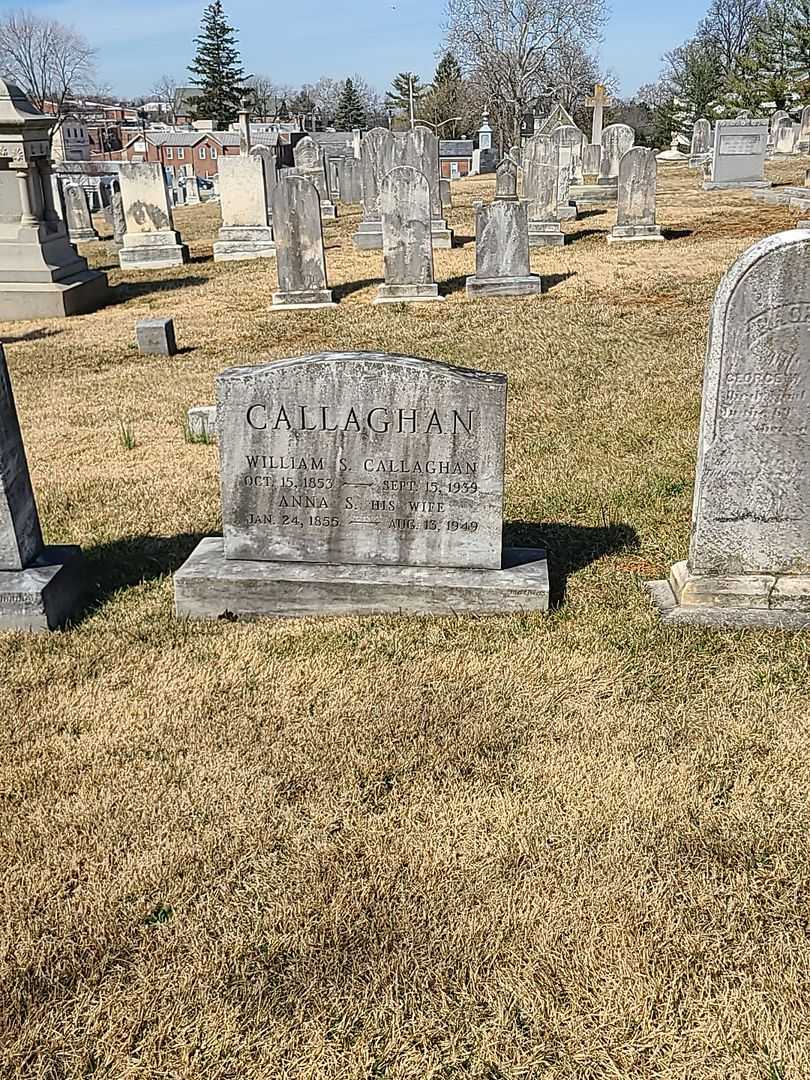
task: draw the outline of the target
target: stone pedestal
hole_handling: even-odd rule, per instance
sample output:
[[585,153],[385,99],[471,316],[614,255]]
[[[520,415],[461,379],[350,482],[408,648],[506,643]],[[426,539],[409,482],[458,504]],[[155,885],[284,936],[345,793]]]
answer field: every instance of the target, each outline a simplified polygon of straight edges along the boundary
[[578,206],[587,206],[597,204],[609,205],[617,203],[618,197],[618,183],[614,182],[572,185],[569,194],[572,201]]
[[285,291],[277,291],[272,294],[272,311],[280,310],[330,308],[336,306],[330,289],[322,289],[320,290]]
[[664,237],[661,233],[660,226],[656,225],[635,225],[615,226],[607,238],[609,244],[650,241],[665,241]]
[[485,279],[474,275],[466,279],[466,291],[468,298],[473,299],[492,297],[513,296],[535,296],[542,294],[542,278],[538,275],[530,275],[522,277]]
[[258,258],[273,258],[276,254],[276,247],[273,239],[272,228],[268,226],[255,226],[229,227],[223,226],[219,231],[217,240],[213,246],[214,262],[250,260]]
[[84,270],[65,280],[46,282],[16,282],[0,281],[0,320],[5,321],[65,317],[87,313],[95,310],[109,300],[109,290],[106,275],[95,271]]
[[427,615],[502,614],[549,610],[549,581],[545,552],[537,549],[505,549],[501,570],[411,566],[334,565],[225,559],[222,537],[205,538],[174,577],[176,614],[183,618],[218,619],[226,613],[246,620],[269,617],[338,616],[389,614]]
[[161,232],[143,233],[126,232],[119,254],[119,262],[122,269],[157,269],[181,266],[188,262],[188,247],[181,242],[179,234],[174,229]]
[[381,221],[360,221],[357,231],[353,235],[352,239],[354,247],[359,250],[381,250],[383,246]]
[[173,319],[166,317],[140,319],[136,323],[136,339],[140,353],[144,355],[174,356],[177,352],[177,347]]
[[434,249],[451,249],[453,245],[454,234],[452,230],[448,228],[446,221],[443,219],[433,219],[431,223],[431,231],[432,245]]
[[438,293],[438,286],[435,282],[425,284],[383,284],[378,287],[377,295],[374,300],[374,304],[389,304],[393,303],[443,301],[445,298]]
[[19,570],[0,570],[0,631],[19,630],[37,633],[57,629],[65,624],[80,607],[85,587],[84,564],[80,548],[75,546],[46,546],[29,565]]
[[556,246],[564,246],[565,236],[558,221],[543,222],[533,221],[529,220],[529,248]]
[[741,180],[713,181],[706,179],[703,184],[703,191],[743,189],[760,189],[769,188],[773,185],[770,181],[758,180]]

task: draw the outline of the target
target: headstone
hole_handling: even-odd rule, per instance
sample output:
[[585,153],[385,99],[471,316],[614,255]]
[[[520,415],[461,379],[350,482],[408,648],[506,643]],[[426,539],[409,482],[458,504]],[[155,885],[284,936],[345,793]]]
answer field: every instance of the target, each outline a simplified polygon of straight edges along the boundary
[[777,130],[781,125],[784,120],[790,120],[789,114],[783,110],[777,110],[771,115],[769,127],[769,141],[771,145],[775,144]]
[[608,243],[651,241],[660,241],[664,239],[656,222],[656,190],[657,168],[655,151],[641,147],[634,147],[625,154],[620,164],[618,180],[618,195],[617,222],[608,238]]
[[314,184],[319,195],[321,206],[321,214],[324,219],[336,219],[337,211],[331,200],[326,164],[322,147],[308,135],[295,144],[294,153],[294,162],[299,174],[309,180]]
[[217,436],[216,421],[216,406],[201,405],[192,407],[187,410],[187,419],[186,423],[188,434],[200,440],[204,438],[212,442]]
[[272,195],[279,178],[276,153],[273,148],[265,145],[257,145],[252,147],[250,154],[262,161],[263,167],[267,209],[267,221],[272,227]]
[[587,144],[583,147],[583,176],[584,182],[591,185],[596,183],[600,174],[602,149],[601,143]]
[[221,225],[213,250],[214,261],[232,261],[274,257],[276,252],[272,230],[268,220],[264,162],[260,157],[251,153],[246,156],[223,156],[219,161]]
[[583,178],[582,155],[583,135],[574,125],[566,125],[557,128],[550,136],[551,142],[556,154],[558,169],[558,216],[560,220],[572,220],[577,218],[577,207],[570,201],[570,192],[572,184],[581,183]]
[[669,581],[651,583],[652,596],[667,621],[716,625],[810,627],[810,333],[810,230],[793,230],[765,238],[742,255],[721,282],[712,310],[703,391],[703,401],[689,560],[674,566]]
[[717,120],[715,126],[710,178],[703,183],[704,191],[727,188],[762,188],[772,186],[763,178],[768,139],[768,121],[763,118],[751,120]]
[[802,111],[797,145],[797,149],[802,153],[806,153],[810,152],[810,106],[806,106]]
[[86,194],[83,188],[78,185],[74,184],[66,187],[65,198],[68,231],[71,243],[78,243],[98,240],[99,236],[93,225]]
[[343,158],[339,164],[339,175],[340,197],[343,202],[350,205],[356,205],[362,203],[361,169],[360,162],[353,158]]
[[374,128],[362,138],[360,163],[363,210],[363,219],[353,237],[353,245],[360,250],[382,249],[382,232],[379,202],[379,197],[384,177],[394,166],[394,153],[395,141],[393,133],[383,128]]
[[424,175],[428,183],[430,199],[432,242],[434,248],[451,249],[453,240],[453,232],[449,229],[443,216],[440,185],[439,148],[439,140],[435,134],[426,127],[417,125],[414,129],[395,137],[394,152],[395,165],[412,166]]
[[38,632],[56,628],[69,619],[77,610],[83,591],[83,564],[80,549],[72,546],[48,547],[44,544],[4,351],[0,345],[0,630],[22,630]]
[[701,118],[694,122],[690,154],[690,167],[699,168],[709,159],[711,152],[711,126],[708,120]]
[[186,195],[186,201],[188,205],[199,205],[201,202],[201,192],[199,178],[194,174],[189,174],[186,179],[185,191]]
[[528,140],[524,149],[524,194],[529,204],[529,247],[560,246],[564,245],[564,235],[561,229],[558,211],[558,196],[559,176],[557,151],[550,138],[542,135],[534,135]]
[[612,104],[606,92],[604,85],[600,84],[596,84],[592,97],[588,98],[585,103],[587,108],[593,109],[593,116],[591,144],[601,144],[603,128],[603,121],[604,109]]
[[452,208],[452,203],[451,184],[449,179],[440,178],[440,189],[442,210],[448,209]]
[[599,183],[603,185],[615,185],[618,180],[619,165],[625,154],[634,146],[635,134],[632,128],[625,124],[613,124],[604,129],[602,139],[602,151],[600,169]]
[[518,165],[509,157],[502,160],[496,171],[496,184],[495,197],[496,201],[505,200],[515,200],[518,196]]
[[114,242],[119,246],[123,244],[124,236],[126,232],[126,220],[123,206],[123,202],[120,190],[112,192],[111,203],[113,235]]
[[518,167],[522,167],[522,146],[516,145],[510,148],[508,156],[513,160]]
[[530,271],[528,202],[502,198],[489,205],[476,204],[476,271],[474,276],[466,278],[466,293],[469,298],[538,295],[542,292],[542,279]]
[[304,177],[290,176],[279,181],[273,194],[273,216],[276,227],[275,235],[279,289],[273,294],[272,310],[333,307],[334,303],[327,284],[320,201],[316,186]]
[[106,275],[88,269],[87,263],[72,246],[54,194],[54,178],[51,166],[50,132],[54,118],[38,112],[18,87],[0,79],[0,320],[34,319],[60,317],[92,311],[107,299],[109,293]]
[[330,195],[332,200],[336,201],[341,198],[339,170],[339,161],[335,159],[327,159],[327,166],[329,182]]
[[156,269],[182,265],[188,261],[188,249],[180,240],[179,234],[175,231],[161,164],[144,162],[137,163],[129,162],[120,164],[119,175],[127,230],[118,256],[122,269]]
[[795,150],[796,138],[796,130],[790,117],[786,116],[780,121],[775,130],[774,137],[774,152],[775,156],[792,156]]
[[136,340],[140,353],[144,355],[174,356],[177,352],[177,348],[173,319],[166,317],[155,317],[136,320]]
[[502,549],[506,376],[455,368],[427,360],[373,353],[325,353],[225,371],[216,382],[224,537],[204,539],[175,577],[176,611],[181,617],[239,617],[370,614],[380,612],[419,614],[547,610],[548,582],[544,551]]
[[429,185],[427,179],[412,166],[397,166],[384,179],[380,197],[383,243],[385,283],[379,287],[375,303],[389,303],[444,300],[434,279],[433,254],[431,235],[431,213]]

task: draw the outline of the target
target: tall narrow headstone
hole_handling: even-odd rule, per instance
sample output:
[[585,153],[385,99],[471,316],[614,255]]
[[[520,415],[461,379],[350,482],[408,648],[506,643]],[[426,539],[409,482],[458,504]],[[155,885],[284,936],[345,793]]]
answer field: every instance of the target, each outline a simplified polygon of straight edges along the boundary
[[113,190],[111,198],[111,204],[113,235],[114,242],[118,245],[122,245],[126,229],[126,220],[123,206],[123,202],[120,190]]
[[299,174],[312,182],[315,186],[318,192],[321,204],[321,214],[324,219],[335,219],[337,215],[337,210],[331,199],[327,166],[322,147],[307,135],[294,146],[294,162]]
[[410,166],[417,169],[427,179],[430,199],[432,242],[434,248],[448,249],[452,247],[453,233],[448,227],[443,215],[440,184],[439,141],[436,135],[425,126],[417,125],[414,129],[395,137],[394,152],[394,160],[396,165]]
[[397,166],[384,179],[380,196],[383,242],[385,283],[379,287],[375,303],[388,303],[443,300],[434,278],[429,181],[412,166]]
[[558,188],[559,182],[557,152],[549,137],[535,134],[527,141],[524,151],[524,194],[529,204],[529,247],[560,246],[564,245],[564,235],[561,229],[558,211]]
[[635,136],[633,129],[625,124],[613,124],[604,129],[602,139],[602,151],[600,169],[599,183],[603,185],[616,185],[618,178],[619,167],[622,157],[633,147]]
[[597,181],[600,173],[602,149],[601,143],[586,144],[583,148],[583,177],[584,183],[592,185]]
[[279,177],[276,152],[272,147],[260,144],[251,148],[250,155],[262,160],[267,209],[267,223],[272,227],[272,196]]
[[466,278],[466,292],[468,297],[513,296],[539,295],[542,291],[542,278],[531,273],[529,248],[528,203],[515,199],[500,199],[489,205],[476,203],[476,271],[474,276]]
[[689,561],[674,566],[669,581],[650,585],[654,600],[667,621],[723,625],[810,627],[810,331],[810,230],[793,230],[765,238],[742,255],[721,282],[712,309],[705,373]]
[[126,231],[119,255],[120,266],[124,269],[152,269],[178,266],[188,262],[188,248],[181,243],[179,235],[175,230],[162,168],[159,163],[139,162],[120,164],[119,173],[126,223]]
[[75,611],[82,594],[82,561],[78,547],[45,547],[42,534],[4,351],[0,345],[0,630],[25,630],[37,632],[55,628],[65,622]]
[[651,241],[660,241],[664,239],[656,222],[656,193],[657,167],[655,151],[641,147],[634,147],[625,154],[620,164],[618,182],[617,222],[608,238],[608,243]]
[[71,243],[78,243],[98,240],[99,236],[93,225],[87,197],[83,188],[77,184],[72,184],[65,190],[65,206],[67,217],[68,231]]
[[700,168],[710,158],[711,150],[711,126],[708,120],[701,118],[694,122],[690,153],[690,168]]
[[751,120],[744,119],[717,120],[715,125],[710,177],[703,183],[704,190],[731,188],[763,188],[772,186],[764,178],[764,169],[768,140],[768,121],[764,118]]
[[570,192],[572,185],[581,183],[583,179],[582,149],[583,145],[583,134],[574,125],[565,125],[557,128],[550,136],[551,142],[556,154],[558,166],[558,215],[561,220],[572,220],[577,218],[577,207],[570,200]]
[[356,205],[362,203],[361,171],[359,159],[351,158],[343,158],[339,163],[339,177],[340,197],[343,202],[350,205]]
[[275,235],[279,289],[273,294],[272,310],[333,307],[334,303],[327,282],[319,195],[315,185],[304,177],[290,176],[278,181],[273,198],[273,216],[276,226]]
[[501,549],[507,379],[504,375],[455,368],[428,360],[374,353],[321,353],[223,372],[217,381],[217,425],[219,433],[223,536],[204,539],[175,577],[176,611],[183,617],[215,618],[227,611],[238,618],[402,612],[413,614],[547,610],[548,582],[544,551]]
[[379,199],[383,179],[394,166],[394,153],[395,141],[393,133],[383,128],[374,128],[365,135],[361,142],[361,155],[360,159],[363,218],[353,238],[353,245],[360,250],[382,249],[382,232]]
[[786,115],[779,123],[776,128],[774,134],[774,153],[776,157],[783,157],[792,156],[795,150],[796,134],[792,119]]
[[518,195],[518,165],[508,156],[500,162],[496,170],[496,183],[495,200],[515,200]]
[[443,211],[452,208],[452,196],[450,179],[440,178],[441,207]]
[[802,153],[806,153],[810,152],[810,106],[806,106],[802,111],[798,138],[797,143],[797,149]]
[[274,257],[276,249],[268,219],[264,163],[260,157],[251,153],[246,156],[223,156],[219,161],[220,201],[222,224],[213,251],[215,261],[232,261]]

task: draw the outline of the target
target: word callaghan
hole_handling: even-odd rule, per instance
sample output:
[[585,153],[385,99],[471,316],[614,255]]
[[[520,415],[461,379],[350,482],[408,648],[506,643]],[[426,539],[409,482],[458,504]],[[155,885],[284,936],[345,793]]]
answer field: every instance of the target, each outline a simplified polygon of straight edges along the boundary
[[358,432],[369,431],[381,434],[472,434],[475,424],[473,411],[469,410],[462,412],[455,410],[445,412],[423,409],[398,409],[386,407],[374,407],[368,410],[351,407],[347,410],[330,406],[297,405],[291,406],[256,403],[249,406],[246,413],[247,425],[258,431],[271,430],[341,432]]

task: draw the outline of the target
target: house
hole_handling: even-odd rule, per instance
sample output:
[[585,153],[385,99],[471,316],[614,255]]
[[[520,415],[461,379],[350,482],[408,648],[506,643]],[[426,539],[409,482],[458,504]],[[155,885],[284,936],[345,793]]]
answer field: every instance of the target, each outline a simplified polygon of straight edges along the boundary
[[123,159],[129,161],[143,161],[158,162],[162,164],[168,178],[172,180],[182,175],[195,175],[201,178],[208,178],[218,173],[218,157],[223,154],[239,154],[239,135],[234,133],[190,130],[147,130],[132,137],[123,149]]
[[454,139],[452,140],[440,140],[439,149],[440,174],[443,179],[456,179],[471,174],[473,167],[474,141],[470,139]]

